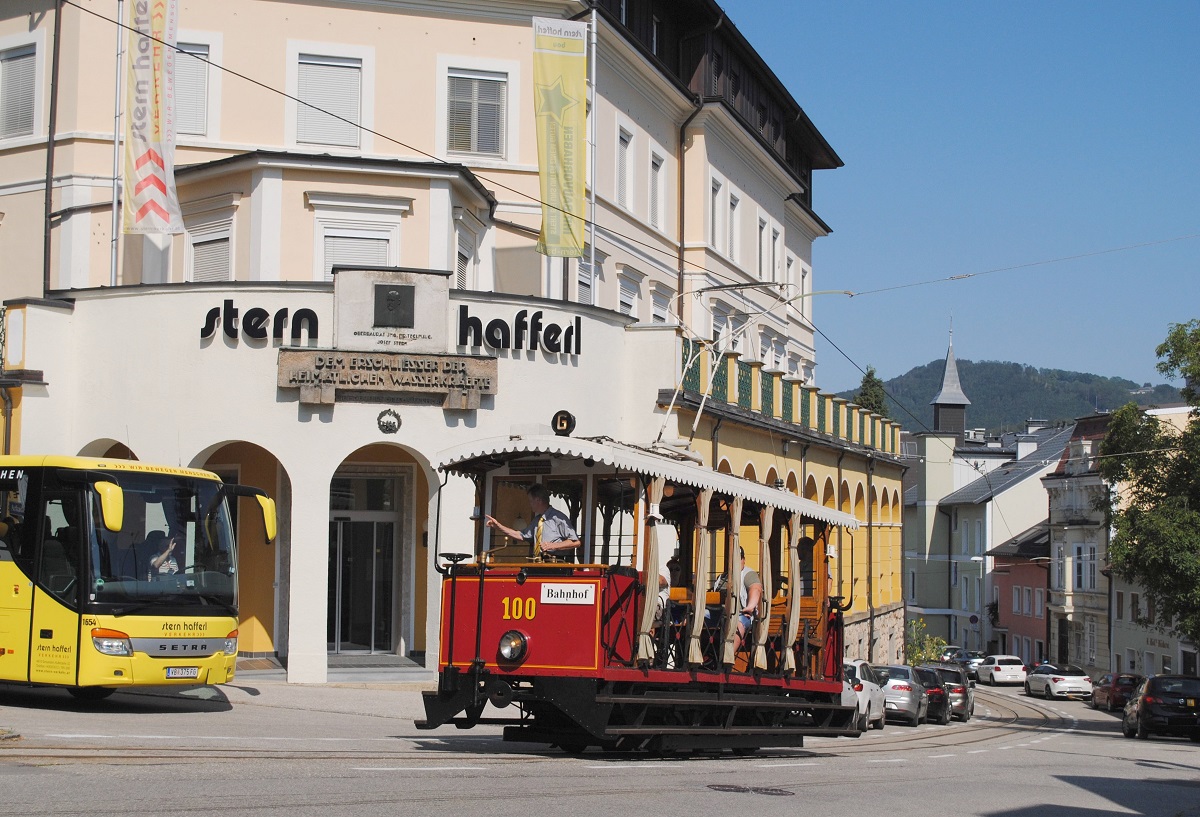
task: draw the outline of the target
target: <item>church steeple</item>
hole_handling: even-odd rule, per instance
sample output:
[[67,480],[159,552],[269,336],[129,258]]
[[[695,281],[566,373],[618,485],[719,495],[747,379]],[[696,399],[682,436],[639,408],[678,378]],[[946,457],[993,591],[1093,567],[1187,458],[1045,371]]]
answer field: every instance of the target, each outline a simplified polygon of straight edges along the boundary
[[934,432],[954,433],[961,441],[965,435],[966,423],[966,406],[970,405],[970,401],[962,390],[953,349],[953,331],[951,327],[950,334],[950,341],[947,354],[941,390],[930,403],[934,406]]

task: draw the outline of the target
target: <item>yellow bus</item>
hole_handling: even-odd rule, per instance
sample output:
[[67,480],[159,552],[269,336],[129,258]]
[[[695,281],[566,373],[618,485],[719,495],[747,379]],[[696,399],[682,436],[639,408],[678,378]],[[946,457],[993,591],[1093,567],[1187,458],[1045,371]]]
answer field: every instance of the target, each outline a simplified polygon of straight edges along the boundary
[[135,686],[221,684],[235,676],[238,631],[237,545],[234,532],[238,496],[255,497],[269,541],[276,536],[275,502],[259,489],[223,483],[216,474],[196,469],[152,465],[136,461],[60,456],[0,456],[0,682],[61,686],[83,700],[100,700],[118,689]]

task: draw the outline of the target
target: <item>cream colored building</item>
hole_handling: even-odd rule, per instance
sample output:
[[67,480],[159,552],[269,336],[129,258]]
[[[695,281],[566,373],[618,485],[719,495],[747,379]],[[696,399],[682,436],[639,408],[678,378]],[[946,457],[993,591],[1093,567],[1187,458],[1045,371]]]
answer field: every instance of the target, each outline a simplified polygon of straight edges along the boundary
[[[577,416],[577,433],[648,441],[661,431],[687,438],[703,391],[712,390],[695,446],[715,466],[803,492],[869,522],[842,543],[835,580],[852,603],[849,645],[876,661],[895,656],[902,623],[898,427],[820,392],[815,383],[813,242],[830,231],[813,209],[813,171],[837,168],[842,161],[749,43],[709,0],[668,7],[638,0],[512,2],[180,0],[176,86],[176,181],[186,232],[172,236],[112,235],[117,0],[71,5],[22,0],[0,10],[0,291],[5,303],[5,451],[106,454],[208,467],[279,497],[282,536],[270,547],[242,520],[242,653],[281,658],[292,681],[323,682],[332,655],[375,653],[436,657],[438,612],[430,548],[471,550],[470,483],[437,473],[438,452],[469,437],[502,436],[517,426],[546,424],[560,408]],[[539,219],[530,22],[534,16],[596,20],[595,96],[592,111],[595,262],[546,258],[533,251]],[[405,367],[433,366],[460,379],[440,386],[371,377]],[[379,317],[389,294],[412,299],[400,324]],[[536,313],[543,343],[536,351],[514,341],[533,338]],[[684,397],[668,417],[666,407],[679,384]]]

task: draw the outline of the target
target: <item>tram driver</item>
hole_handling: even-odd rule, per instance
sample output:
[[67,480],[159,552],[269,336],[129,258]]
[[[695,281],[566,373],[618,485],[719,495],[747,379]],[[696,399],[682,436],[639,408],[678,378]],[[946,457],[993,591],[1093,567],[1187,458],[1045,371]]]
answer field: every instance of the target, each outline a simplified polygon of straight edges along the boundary
[[534,483],[527,488],[532,517],[528,526],[522,532],[505,525],[489,515],[485,516],[486,527],[500,531],[512,538],[531,543],[533,558],[538,559],[564,557],[580,546],[581,542],[569,518],[559,510],[550,506],[548,490],[544,484]]

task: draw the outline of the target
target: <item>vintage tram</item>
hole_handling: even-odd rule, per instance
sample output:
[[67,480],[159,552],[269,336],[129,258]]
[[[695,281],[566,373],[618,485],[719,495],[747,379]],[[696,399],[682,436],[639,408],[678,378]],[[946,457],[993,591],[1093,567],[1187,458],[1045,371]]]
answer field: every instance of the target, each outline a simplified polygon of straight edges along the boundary
[[[763,747],[802,746],[804,735],[857,736],[861,730],[852,695],[846,696],[842,673],[842,606],[831,592],[828,561],[834,553],[833,528],[858,526],[854,517],[783,490],[705,468],[692,452],[665,447],[638,447],[608,439],[544,435],[487,440],[443,452],[441,471],[471,478],[475,485],[475,541],[467,554],[437,542],[434,553],[442,579],[439,684],[424,694],[426,716],[417,727],[503,725],[504,740],[547,743],[572,753],[593,746],[616,751],[723,749],[744,753]],[[514,520],[518,531],[531,515],[525,491],[534,481],[544,485],[554,506],[573,521],[582,543],[569,560],[557,561],[532,553],[532,542],[504,539],[481,522],[487,515]],[[739,637],[738,583],[746,581],[741,552],[763,587],[750,627]]]

